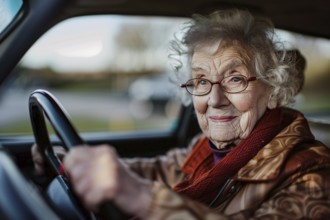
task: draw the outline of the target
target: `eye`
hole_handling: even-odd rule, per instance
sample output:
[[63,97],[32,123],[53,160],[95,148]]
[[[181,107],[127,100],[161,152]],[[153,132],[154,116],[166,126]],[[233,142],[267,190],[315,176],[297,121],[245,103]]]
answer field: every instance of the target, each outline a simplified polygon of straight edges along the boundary
[[231,77],[226,77],[225,79],[226,83],[233,83],[237,84],[235,83],[240,83],[244,81],[244,77],[242,76],[229,76]]
[[227,87],[233,87],[244,86],[246,83],[246,78],[244,76],[240,75],[233,75],[231,76],[225,77],[221,82],[222,86]]
[[223,83],[228,84],[234,84],[232,85],[236,84],[234,85],[240,84],[245,82],[245,77],[241,75],[232,75],[234,76],[229,76],[224,78],[223,81]]
[[201,85],[199,86],[206,85],[208,84],[208,81],[204,79],[197,79],[196,85]]

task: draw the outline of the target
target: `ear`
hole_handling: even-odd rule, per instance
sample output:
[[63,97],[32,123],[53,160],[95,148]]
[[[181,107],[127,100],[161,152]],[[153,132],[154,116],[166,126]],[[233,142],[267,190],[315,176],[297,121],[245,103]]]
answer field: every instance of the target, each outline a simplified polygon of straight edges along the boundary
[[272,95],[270,95],[267,106],[269,109],[273,109],[277,107],[277,102],[276,98]]

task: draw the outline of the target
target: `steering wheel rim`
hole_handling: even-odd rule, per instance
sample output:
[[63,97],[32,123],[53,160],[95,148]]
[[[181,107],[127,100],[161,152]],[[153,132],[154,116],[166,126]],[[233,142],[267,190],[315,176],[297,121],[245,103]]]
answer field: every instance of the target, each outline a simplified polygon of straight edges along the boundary
[[52,145],[49,136],[46,124],[45,117],[46,117],[52,126],[57,135],[63,143],[66,150],[70,150],[72,148],[77,145],[81,145],[86,144],[81,137],[80,137],[70,121],[69,120],[66,112],[57,100],[52,94],[45,90],[36,90],[30,95],[29,102],[30,118],[35,139],[37,145],[40,152],[45,159],[49,162],[52,167],[54,172],[59,175],[62,175],[62,167],[61,163],[58,159],[53,151]]
[[[57,99],[50,93],[48,91],[39,89],[35,91],[30,95],[29,102],[30,119],[36,143],[41,154],[51,166],[56,176],[66,176],[63,169],[62,163],[54,153],[47,129],[45,117],[48,119],[55,132],[62,142],[67,150],[69,150],[75,146],[85,144],[85,143],[76,130],[70,121],[65,110]],[[119,220],[124,218],[124,215],[115,207],[110,202],[106,202],[100,206],[100,215],[101,219],[106,219]],[[74,194],[72,188],[66,180],[67,189],[73,196],[74,203],[76,203],[82,214],[87,217],[86,210],[80,205],[79,201]]]

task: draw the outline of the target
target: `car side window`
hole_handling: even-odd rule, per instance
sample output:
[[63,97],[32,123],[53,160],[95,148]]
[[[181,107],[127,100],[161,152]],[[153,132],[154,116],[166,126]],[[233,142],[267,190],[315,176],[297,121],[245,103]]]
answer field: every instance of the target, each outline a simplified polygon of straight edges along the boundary
[[103,16],[84,16],[63,21],[50,30],[28,51],[15,71],[12,78],[6,81],[6,92],[1,101],[1,109],[10,113],[10,118],[6,118],[5,114],[1,114],[2,120],[6,126],[1,127],[2,133],[27,133],[32,132],[29,124],[28,105],[28,95],[36,89],[46,89],[55,95],[67,111],[71,119],[80,132],[119,131],[164,130],[172,129],[176,126],[181,104],[175,93],[176,85],[170,82],[169,76],[172,70],[167,66],[169,42],[178,26],[186,20],[179,18],[119,16]]

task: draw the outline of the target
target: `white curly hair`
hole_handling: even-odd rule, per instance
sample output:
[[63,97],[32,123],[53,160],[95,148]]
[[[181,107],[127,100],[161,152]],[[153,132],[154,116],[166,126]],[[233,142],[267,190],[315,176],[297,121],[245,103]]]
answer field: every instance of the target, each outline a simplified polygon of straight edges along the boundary
[[[272,88],[271,98],[276,102],[277,107],[283,106],[292,102],[297,94],[302,88],[304,81],[305,60],[301,53],[297,50],[284,50],[284,43],[279,41],[274,31],[274,26],[270,20],[262,17],[253,16],[250,12],[243,10],[231,9],[227,10],[217,11],[207,16],[198,15],[194,15],[191,21],[184,24],[182,38],[175,37],[171,42],[171,52],[169,56],[171,64],[175,71],[175,81],[182,83],[191,78],[190,68],[192,55],[196,46],[202,43],[224,40],[230,42],[237,42],[244,47],[252,57],[251,67],[253,72]],[[182,102],[187,105],[191,102],[191,96],[184,91],[181,94]]]

